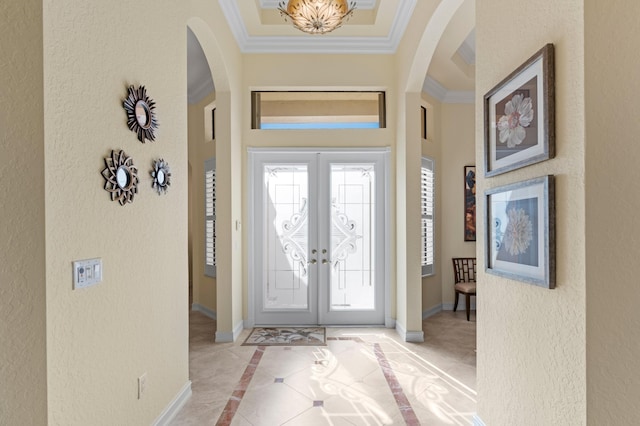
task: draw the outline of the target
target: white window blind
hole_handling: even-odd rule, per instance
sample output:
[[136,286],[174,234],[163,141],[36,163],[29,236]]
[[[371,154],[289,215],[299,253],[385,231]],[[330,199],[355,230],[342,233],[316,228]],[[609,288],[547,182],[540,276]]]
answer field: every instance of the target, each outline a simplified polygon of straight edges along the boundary
[[205,161],[205,251],[205,276],[216,277],[216,170],[215,157]]
[[421,255],[422,271],[422,276],[434,275],[434,205],[435,201],[434,190],[434,161],[428,158],[423,157],[421,171],[421,217],[422,239],[422,251]]

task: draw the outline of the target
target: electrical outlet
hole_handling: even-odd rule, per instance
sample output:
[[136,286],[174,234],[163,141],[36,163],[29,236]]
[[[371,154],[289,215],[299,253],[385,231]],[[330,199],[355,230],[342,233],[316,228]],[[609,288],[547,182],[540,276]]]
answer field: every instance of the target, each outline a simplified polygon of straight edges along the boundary
[[147,374],[146,372],[138,378],[138,399],[141,399],[143,395],[146,391],[147,383]]

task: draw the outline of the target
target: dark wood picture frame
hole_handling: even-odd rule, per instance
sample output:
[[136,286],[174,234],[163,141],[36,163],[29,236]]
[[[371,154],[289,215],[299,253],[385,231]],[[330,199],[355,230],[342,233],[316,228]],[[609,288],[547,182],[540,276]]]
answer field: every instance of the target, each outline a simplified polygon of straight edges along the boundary
[[464,166],[464,241],[476,241],[476,167],[472,165]]
[[555,289],[555,181],[553,174],[542,177],[485,190],[485,271],[492,274],[532,284],[549,289]]
[[553,158],[555,154],[555,105],[554,48],[553,44],[547,44],[513,72],[499,83],[484,96],[485,168],[485,176],[490,177]]

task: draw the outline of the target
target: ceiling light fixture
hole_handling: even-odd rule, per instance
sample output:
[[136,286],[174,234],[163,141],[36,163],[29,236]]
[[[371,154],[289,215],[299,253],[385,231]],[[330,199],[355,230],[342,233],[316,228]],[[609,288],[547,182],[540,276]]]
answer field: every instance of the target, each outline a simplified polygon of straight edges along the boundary
[[332,31],[339,27],[351,17],[356,6],[355,0],[348,4],[346,0],[289,0],[288,2],[282,1],[279,4],[278,9],[283,17],[291,19],[294,26],[298,29],[306,33],[313,34],[324,34]]

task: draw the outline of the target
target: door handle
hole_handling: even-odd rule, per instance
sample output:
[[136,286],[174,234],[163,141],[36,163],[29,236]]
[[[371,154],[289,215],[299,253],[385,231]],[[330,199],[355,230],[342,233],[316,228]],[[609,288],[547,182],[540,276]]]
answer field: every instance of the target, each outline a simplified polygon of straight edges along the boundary
[[310,264],[316,264],[317,262],[317,260],[315,259],[309,259],[311,260],[307,263]]
[[316,249],[312,249],[311,253],[314,254],[318,253],[317,252],[317,250]]
[[330,262],[326,259],[322,259],[322,264],[327,264]]

